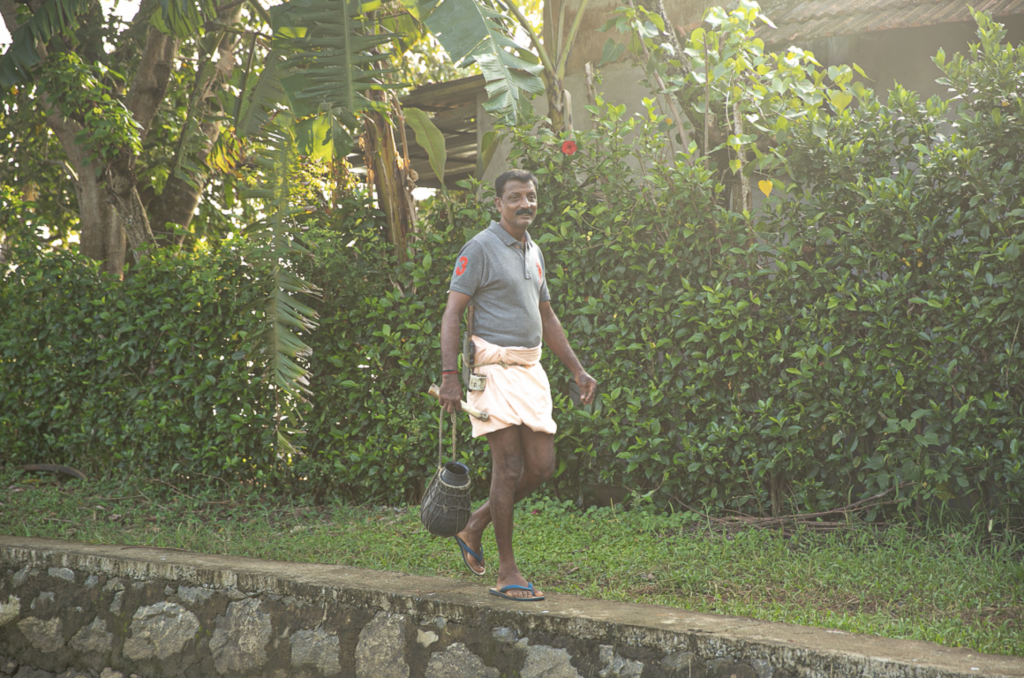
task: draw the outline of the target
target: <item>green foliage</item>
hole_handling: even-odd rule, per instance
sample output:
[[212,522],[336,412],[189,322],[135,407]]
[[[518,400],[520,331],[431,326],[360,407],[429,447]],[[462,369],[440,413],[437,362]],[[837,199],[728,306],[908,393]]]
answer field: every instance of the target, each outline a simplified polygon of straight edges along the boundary
[[270,289],[263,301],[265,325],[263,346],[274,383],[274,419],[277,430],[277,446],[288,454],[294,451],[288,435],[298,431],[293,421],[298,414],[297,406],[310,391],[307,387],[309,372],[302,363],[312,352],[301,336],[315,329],[317,313],[295,295],[314,296],[318,290],[295,274],[291,269],[296,259],[309,253],[297,240],[299,228],[295,216],[308,212],[308,208],[294,205],[293,177],[298,173],[295,135],[291,125],[293,117],[282,113],[277,119],[262,126],[259,137],[265,147],[255,160],[261,171],[261,188],[249,191],[249,197],[262,199],[268,211],[267,216],[251,227],[253,247],[248,250],[249,257],[264,264]]
[[[305,415],[304,456],[296,462],[296,475],[307,479],[308,491],[316,495],[339,494],[360,501],[416,501],[437,458],[438,406],[425,391],[439,379],[439,333],[451,263],[465,239],[487,221],[486,211],[474,201],[455,202],[455,228],[450,230],[445,203],[436,203],[407,262],[400,265],[382,232],[383,216],[356,195],[346,200],[332,217],[309,229],[305,237],[315,258],[303,262],[299,273],[322,288],[322,299],[310,302],[319,314],[319,329],[310,337],[313,407]],[[487,460],[483,440],[469,442],[470,423],[463,417],[458,423],[459,453],[475,472],[476,488],[485,495]],[[450,427],[445,418],[445,455],[449,454]]]
[[[1020,363],[1024,300],[1020,285],[1024,141],[1022,135],[1024,50],[1001,46],[1001,28],[979,15],[979,45],[966,57],[938,58],[958,108],[896,89],[884,105],[865,89],[846,107],[816,103],[816,115],[794,116],[774,140],[776,191],[752,214],[724,208],[722,175],[697,161],[696,152],[672,154],[666,147],[666,119],[649,100],[647,114],[626,118],[623,107],[597,102],[592,131],[574,133],[576,153],[562,152],[563,138],[541,128],[512,128],[513,162],[536,171],[541,181],[541,210],[532,234],[545,249],[553,301],[578,355],[602,386],[595,405],[573,410],[563,390],[570,376],[550,354],[544,358],[555,387],[559,471],[551,489],[565,499],[586,500],[592,484],[620,484],[640,502],[761,514],[835,510],[858,500],[881,496],[871,515],[898,510],[924,515],[939,505],[974,511],[991,528],[1020,519],[1024,489],[1024,393],[1013,377]],[[453,259],[462,243],[488,223],[488,192],[470,183],[465,194],[426,206],[406,262],[399,265],[384,234],[383,219],[361,194],[350,194],[332,213],[306,217],[302,242],[316,258],[271,257],[283,270],[324,290],[308,307],[320,315],[320,329],[307,337],[314,403],[294,402],[306,425],[300,454],[279,461],[265,435],[276,423],[268,395],[248,381],[222,402],[251,404],[262,418],[245,430],[244,454],[224,454],[244,474],[294,480],[304,492],[386,502],[416,499],[434,462],[438,407],[424,393],[439,370],[438,328]],[[37,360],[51,346],[70,346],[89,333],[67,321],[111,297],[93,274],[68,275],[68,292],[44,297],[42,289],[55,289],[61,266],[26,260],[3,286],[4,394],[1,435],[22,460],[41,450],[67,461],[99,440],[126,440],[110,414],[64,416],[64,409],[107,407],[75,389],[107,383],[87,370],[69,381],[62,373],[85,357]],[[467,441],[468,421],[461,420],[460,454],[472,462],[478,491],[484,491],[487,466],[482,441]],[[139,458],[156,466],[186,463],[161,440]],[[251,334],[259,326],[240,302],[265,297],[266,288],[225,310]],[[246,372],[256,384],[267,361]],[[209,457],[201,451],[197,468],[209,473]],[[224,278],[217,294],[238,289]],[[299,217],[287,206],[281,218]]]
[[[615,107],[603,108],[595,132],[579,135],[576,155],[559,155],[557,139],[518,133],[519,163],[542,175],[541,241],[552,266],[551,291],[572,340],[603,386],[597,407],[562,418],[559,448],[568,449],[566,482],[613,481],[664,501],[757,513],[829,510],[883,492],[901,508],[925,508],[934,499],[972,508],[993,518],[1020,514],[1024,485],[1024,458],[1019,451],[1023,394],[1010,379],[1020,355],[1019,332],[1024,299],[1018,289],[1021,207],[1018,93],[1003,81],[994,117],[990,101],[961,105],[955,134],[947,139],[939,130],[947,107],[937,100],[921,105],[912,94],[897,89],[884,106],[865,93],[859,107],[793,119],[789,135],[778,145],[782,187],[751,222],[714,204],[721,187],[681,155],[666,164],[656,136],[660,116],[619,124]],[[995,48],[999,34],[982,20],[971,70],[954,60],[946,73],[953,90],[968,89],[1019,69],[1021,51]],[[632,154],[644,171],[632,174],[624,162]],[[638,135],[629,146],[620,141],[628,131]]]
[[142,149],[141,135],[142,129],[122,102],[112,97],[101,83],[105,81],[121,82],[124,78],[100,64],[85,64],[77,54],[70,52],[61,52],[50,56],[48,66],[39,79],[39,86],[64,116],[80,123],[81,128],[75,139],[87,154],[87,162],[96,162],[98,170],[124,153],[139,154]]
[[476,0],[403,0],[403,4],[428,27],[454,63],[464,65],[476,62],[485,78],[488,99],[483,105],[486,110],[513,123],[517,122],[529,108],[528,95],[544,93],[544,84],[538,75],[543,68],[536,56],[516,43],[511,36],[510,20],[487,3]]
[[0,284],[0,446],[6,459],[13,463],[62,462],[94,472],[115,468],[172,479],[211,476],[231,478],[265,477],[275,464],[271,451],[272,395],[262,378],[263,363],[249,364],[242,349],[259,328],[257,316],[241,312],[255,297],[253,269],[227,248],[217,255],[178,258],[154,251],[151,262],[122,283],[98,272],[96,266],[71,253],[56,251],[43,255],[23,248],[13,253],[17,267]]
[[78,17],[87,10],[92,0],[45,0],[31,18],[13,31],[11,44],[7,51],[0,57],[0,90],[6,90],[31,77],[30,70],[41,62],[35,43],[47,44],[54,35],[68,34],[78,27]]
[[426,150],[431,168],[443,187],[444,185],[445,165],[447,161],[447,154],[444,135],[425,112],[416,108],[409,107],[404,109],[404,115],[410,127],[414,130],[417,143]]

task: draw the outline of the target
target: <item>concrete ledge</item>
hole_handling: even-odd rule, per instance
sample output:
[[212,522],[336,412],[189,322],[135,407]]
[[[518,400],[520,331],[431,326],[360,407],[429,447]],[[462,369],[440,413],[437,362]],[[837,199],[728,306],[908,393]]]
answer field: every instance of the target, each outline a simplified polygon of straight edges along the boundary
[[0,658],[53,673],[72,670],[158,676],[355,676],[359,678],[478,676],[669,678],[839,678],[869,676],[920,678],[995,676],[1024,678],[1024,659],[978,653],[923,642],[895,640],[732,617],[693,614],[676,608],[597,601],[553,593],[542,603],[512,603],[488,595],[486,585],[337,566],[281,562],[201,554],[173,549],[126,547],[0,536]]

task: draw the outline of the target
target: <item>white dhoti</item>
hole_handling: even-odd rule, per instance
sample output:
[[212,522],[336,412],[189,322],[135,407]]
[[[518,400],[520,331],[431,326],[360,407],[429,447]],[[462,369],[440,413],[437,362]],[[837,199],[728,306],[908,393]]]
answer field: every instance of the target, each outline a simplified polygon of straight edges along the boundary
[[555,434],[557,427],[552,417],[553,406],[548,378],[540,362],[542,350],[540,346],[533,348],[496,346],[476,336],[472,336],[475,349],[475,363],[479,366],[473,372],[486,376],[486,388],[482,391],[468,391],[467,404],[490,414],[486,422],[471,417],[474,438],[514,425],[524,425],[534,431]]

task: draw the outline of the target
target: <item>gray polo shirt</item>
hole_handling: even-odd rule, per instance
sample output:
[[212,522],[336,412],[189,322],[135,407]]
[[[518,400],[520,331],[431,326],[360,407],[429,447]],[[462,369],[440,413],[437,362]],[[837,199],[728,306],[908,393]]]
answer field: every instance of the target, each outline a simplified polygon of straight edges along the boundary
[[449,289],[471,296],[474,307],[474,332],[484,340],[499,346],[535,347],[541,345],[543,330],[538,303],[550,300],[546,279],[546,269],[541,251],[527,233],[522,244],[504,230],[498,222],[492,221],[489,226],[464,245],[457,257]]

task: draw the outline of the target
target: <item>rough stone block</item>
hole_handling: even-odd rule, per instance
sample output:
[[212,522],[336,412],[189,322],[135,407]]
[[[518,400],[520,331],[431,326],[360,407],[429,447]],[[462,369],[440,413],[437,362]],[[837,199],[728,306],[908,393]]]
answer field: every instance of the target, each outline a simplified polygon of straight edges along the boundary
[[664,658],[661,663],[664,668],[669,671],[672,678],[705,678],[706,672],[706,666],[703,660],[692,652],[682,651],[677,651]]
[[19,598],[10,594],[6,602],[0,600],[0,627],[1,627],[19,618],[21,610]]
[[417,629],[417,643],[421,645],[425,648],[428,648],[439,640],[439,636],[433,631],[425,631],[421,629]]
[[35,669],[25,666],[21,666],[16,674],[14,674],[14,678],[55,678],[54,674],[43,670]]
[[65,647],[62,630],[62,619],[57,617],[46,620],[42,620],[36,617],[28,617],[18,622],[18,626],[33,647],[42,652],[47,653],[55,652]]
[[497,627],[492,632],[492,637],[496,640],[503,643],[512,644],[516,642],[517,638],[514,631],[506,627]]
[[125,641],[123,651],[124,655],[135,661],[157,658],[163,660],[181,651],[187,642],[193,638],[200,628],[199,621],[193,613],[174,603],[161,602],[140,608],[134,613],[130,628],[130,637]]
[[30,610],[42,609],[46,606],[55,603],[55,596],[54,592],[41,592],[30,604]]
[[234,588],[227,590],[227,595],[230,601],[240,601],[245,599],[249,596],[244,592]]
[[582,678],[576,668],[572,666],[568,650],[541,645],[528,646],[526,659],[521,674],[521,678]]
[[599,671],[599,678],[640,678],[644,667],[643,663],[633,660],[624,659],[616,653],[614,646],[604,645],[599,645],[599,662],[604,665],[603,669]]
[[56,678],[91,678],[91,674],[85,672],[81,672],[74,668],[70,668],[65,671],[57,675]]
[[455,643],[442,652],[438,652],[431,655],[425,674],[425,678],[450,678],[454,677],[465,678],[499,678],[499,671],[495,668],[486,666],[480,658],[474,654],[462,643]]
[[772,678],[774,670],[770,662],[759,659],[751,661],[751,666],[758,678]]
[[733,661],[729,659],[715,659],[707,662],[707,668],[706,672],[707,678],[758,678],[752,667],[748,664]]
[[304,666],[313,666],[326,676],[333,676],[341,673],[341,667],[339,659],[340,643],[338,636],[329,634],[321,629],[314,630],[300,630],[291,636],[291,667],[298,668]]
[[23,585],[26,580],[30,577],[38,576],[39,572],[36,568],[29,566],[25,566],[14,574],[12,580],[15,589]]
[[266,647],[272,632],[270,615],[259,611],[260,601],[254,597],[229,604],[224,616],[219,616],[209,646],[213,655],[214,664],[218,673],[253,673],[262,669],[268,658]]
[[73,636],[69,644],[72,649],[81,654],[94,654],[105,655],[111,651],[113,646],[113,634],[108,631],[107,624],[102,618],[97,616],[90,625],[82,628]]
[[75,575],[74,571],[68,568],[64,568],[50,567],[47,572],[49,576],[50,576],[74,583],[75,579]]
[[177,591],[178,597],[184,602],[194,606],[203,604],[209,600],[214,594],[212,590],[196,587],[180,586]]
[[380,612],[362,630],[359,635],[359,640],[355,650],[356,678],[408,678],[411,670],[404,658],[406,617],[399,615],[391,616],[384,612]]

